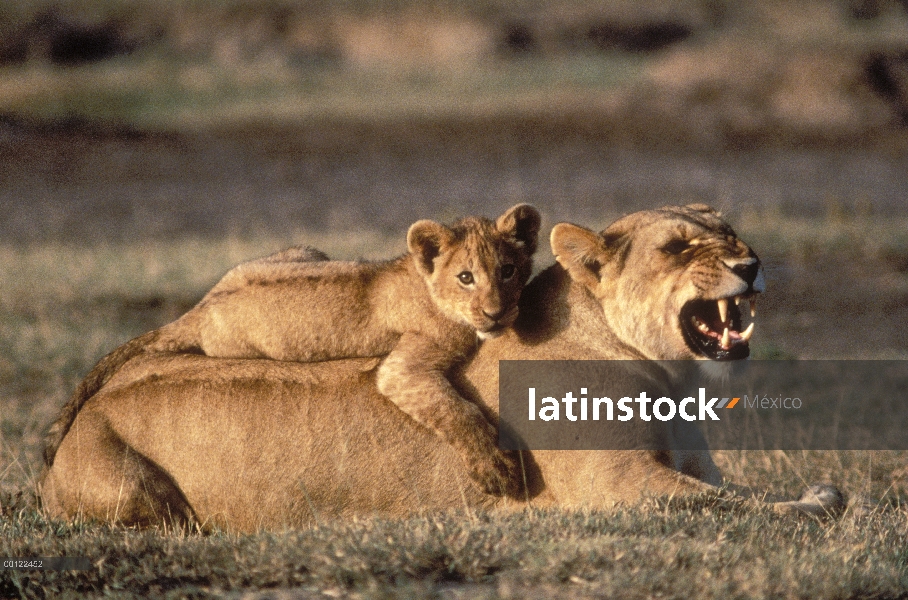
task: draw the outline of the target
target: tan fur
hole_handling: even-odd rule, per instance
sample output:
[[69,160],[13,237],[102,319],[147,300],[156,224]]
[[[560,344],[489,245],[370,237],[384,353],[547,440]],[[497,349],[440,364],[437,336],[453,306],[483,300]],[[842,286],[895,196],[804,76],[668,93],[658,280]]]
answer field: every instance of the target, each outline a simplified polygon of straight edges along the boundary
[[[156,351],[189,351],[198,350],[198,344],[192,339],[184,341],[178,340],[162,340],[161,329],[148,332],[133,339],[122,345],[102,358],[79,384],[67,404],[61,409],[61,413],[55,422],[51,425],[45,438],[44,459],[47,466],[52,464],[56,450],[85,401],[91,397],[118,371],[121,366],[140,353]],[[252,263],[271,263],[326,261],[330,258],[320,250],[307,246],[295,246],[249,262]],[[163,347],[169,343],[169,347]]]
[[[399,516],[422,510],[535,506],[606,507],[618,502],[636,502],[647,495],[676,496],[719,492],[721,477],[705,448],[700,452],[600,451],[537,451],[520,453],[525,485],[519,494],[501,498],[481,493],[451,447],[397,411],[377,391],[373,362],[363,359],[310,364],[214,359],[202,356],[158,354],[138,357],[123,366],[81,410],[41,483],[42,500],[49,514],[64,517],[84,516],[127,523],[219,526],[245,531],[307,525],[325,519],[369,515]],[[551,239],[560,263],[542,272],[524,290],[519,318],[512,329],[482,345],[468,367],[451,379],[463,394],[481,399],[489,413],[497,413],[499,359],[596,359],[693,358],[674,323],[681,300],[733,288],[734,275],[720,259],[747,249],[716,214],[701,207],[673,207],[629,215],[598,235],[573,225],[556,226]],[[668,235],[682,235],[705,247],[686,269],[665,261],[661,241]],[[841,497],[821,494],[774,505],[780,511],[821,515],[841,507]],[[666,439],[702,440],[696,428],[667,423],[662,431],[640,430],[639,435],[659,435]],[[667,377],[655,362],[645,377]]]
[[[195,307],[178,320],[128,343],[101,361],[81,385],[53,431],[57,440],[80,406],[127,360],[139,352],[191,352],[222,358],[267,358],[285,361],[315,361],[388,355],[378,371],[377,388],[413,419],[435,431],[458,450],[473,477],[487,493],[504,493],[519,487],[517,460],[497,447],[497,432],[476,404],[463,399],[446,379],[449,370],[468,359],[478,345],[477,333],[487,337],[497,335],[517,318],[519,297],[531,271],[541,217],[533,206],[515,205],[495,221],[477,217],[465,218],[450,228],[430,220],[416,222],[408,231],[409,254],[388,262],[332,262],[313,248],[292,248],[266,258],[244,263],[228,272]],[[46,456],[52,463],[53,449]]]
[[[748,285],[732,267],[751,261],[759,268],[758,258],[716,211],[701,203],[684,207],[672,207],[635,213],[617,221],[600,234],[566,223],[556,225],[551,234],[552,248],[557,260],[570,274],[601,306],[608,329],[625,347],[624,356],[655,360],[703,359],[685,343],[680,326],[679,314],[686,303],[693,300],[714,300],[748,292]],[[683,250],[676,255],[665,250],[671,244],[679,244]]]

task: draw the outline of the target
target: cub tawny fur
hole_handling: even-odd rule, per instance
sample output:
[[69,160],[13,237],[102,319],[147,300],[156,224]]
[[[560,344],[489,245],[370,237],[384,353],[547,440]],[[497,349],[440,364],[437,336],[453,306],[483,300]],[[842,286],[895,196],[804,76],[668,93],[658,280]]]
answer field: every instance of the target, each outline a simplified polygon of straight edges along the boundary
[[[235,267],[191,310],[176,321],[128,343],[101,361],[77,390],[69,408],[72,414],[128,360],[141,352],[192,352],[222,358],[263,358],[304,362],[387,355],[377,372],[378,389],[413,419],[434,431],[454,447],[466,462],[470,474],[487,493],[512,493],[519,485],[516,460],[497,447],[497,431],[476,404],[462,398],[447,379],[447,371],[473,354],[480,338],[493,337],[515,322],[521,291],[531,273],[540,222],[539,212],[529,205],[516,205],[495,220],[469,216],[450,227],[426,220],[412,224],[407,237],[409,253],[394,260],[378,262],[333,262],[316,250],[295,248]],[[57,422],[53,434],[62,437],[66,423]]]

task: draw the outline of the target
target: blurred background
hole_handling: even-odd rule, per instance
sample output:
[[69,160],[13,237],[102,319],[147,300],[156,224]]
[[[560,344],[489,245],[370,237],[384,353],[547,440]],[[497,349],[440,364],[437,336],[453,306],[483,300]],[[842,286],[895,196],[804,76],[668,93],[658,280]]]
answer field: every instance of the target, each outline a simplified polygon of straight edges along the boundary
[[[540,207],[546,230],[562,219],[599,229],[626,212],[668,204],[707,202],[719,208],[766,264],[768,291],[760,301],[753,348],[755,357],[908,359],[908,1],[904,0],[330,0],[17,0],[0,2],[0,489],[19,489],[37,474],[42,433],[75,386],[97,360],[122,342],[184,313],[232,264],[299,243],[315,244],[337,258],[382,258],[403,252],[407,225],[420,218],[452,219],[472,212],[493,216],[520,201]],[[547,243],[542,243],[537,264],[552,262]]]
[[892,0],[771,1],[767,0],[550,0],[18,0],[0,5],[0,236],[4,241],[130,239],[179,235],[290,234],[301,229],[371,227],[397,234],[416,218],[495,212],[519,200],[538,204],[549,217],[599,225],[624,212],[669,203],[706,200],[729,210],[773,210],[792,215],[902,210],[908,179],[904,153],[908,120],[908,2]]

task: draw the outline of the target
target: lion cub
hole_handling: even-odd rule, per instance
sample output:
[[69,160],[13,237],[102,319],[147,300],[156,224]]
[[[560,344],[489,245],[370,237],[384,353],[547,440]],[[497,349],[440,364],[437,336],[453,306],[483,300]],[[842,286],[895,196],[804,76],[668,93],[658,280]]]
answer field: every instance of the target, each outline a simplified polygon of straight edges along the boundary
[[388,262],[335,262],[313,249],[292,248],[265,258],[244,263],[230,270],[195,307],[174,322],[135,340],[137,347],[124,350],[118,359],[109,354],[95,369],[109,374],[90,374],[82,385],[83,402],[108,379],[114,369],[139,352],[199,352],[212,357],[313,361],[386,355],[377,372],[378,389],[412,418],[436,432],[461,454],[473,479],[488,493],[513,493],[518,487],[515,461],[497,447],[497,432],[474,403],[461,398],[446,377],[448,370],[470,357],[480,339],[495,335],[515,322],[521,291],[530,276],[540,222],[538,210],[522,203],[508,210],[495,221],[470,216],[449,227],[426,219],[411,225],[407,237],[409,253]]

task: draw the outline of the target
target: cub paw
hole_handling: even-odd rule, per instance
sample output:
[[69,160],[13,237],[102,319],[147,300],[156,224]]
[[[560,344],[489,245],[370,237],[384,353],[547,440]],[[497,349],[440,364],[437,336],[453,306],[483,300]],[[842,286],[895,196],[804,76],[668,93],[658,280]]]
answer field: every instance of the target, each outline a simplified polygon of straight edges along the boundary
[[485,493],[498,496],[518,496],[523,488],[523,476],[520,461],[517,452],[504,451],[497,447],[497,431],[495,437],[487,436],[463,447],[461,451],[470,476]]

